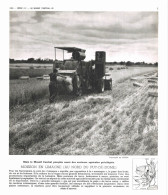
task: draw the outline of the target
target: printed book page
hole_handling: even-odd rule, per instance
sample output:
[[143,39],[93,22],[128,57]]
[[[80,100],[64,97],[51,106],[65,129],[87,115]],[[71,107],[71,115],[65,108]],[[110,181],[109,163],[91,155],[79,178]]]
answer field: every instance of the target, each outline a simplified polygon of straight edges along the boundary
[[2,67],[2,104],[1,108],[2,128],[1,191],[10,194],[48,193],[55,194],[104,193],[109,194],[113,193],[122,194],[126,193],[133,194],[166,194],[167,190],[167,124],[168,106],[167,102],[168,96],[167,39],[167,1],[125,1],[81,2],[73,1],[57,1],[40,2],[32,1],[19,1],[7,2],[2,9],[1,16],[3,26],[1,39]]

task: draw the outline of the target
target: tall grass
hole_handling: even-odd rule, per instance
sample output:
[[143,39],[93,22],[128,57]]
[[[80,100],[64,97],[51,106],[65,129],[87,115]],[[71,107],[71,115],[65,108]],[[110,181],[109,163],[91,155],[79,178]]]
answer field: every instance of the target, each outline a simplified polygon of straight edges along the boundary
[[45,80],[41,80],[32,79],[28,80],[10,80],[10,96],[9,103],[10,107],[12,107],[16,105],[23,104],[27,103],[31,101],[35,101],[39,99],[44,97],[45,96],[49,93],[48,91],[48,87],[49,81]]

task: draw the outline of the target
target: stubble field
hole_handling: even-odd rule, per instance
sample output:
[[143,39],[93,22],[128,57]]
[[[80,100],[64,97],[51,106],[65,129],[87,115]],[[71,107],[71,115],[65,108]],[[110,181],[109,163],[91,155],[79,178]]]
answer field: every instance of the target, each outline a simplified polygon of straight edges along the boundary
[[[30,101],[23,105],[10,109],[9,154],[50,155],[157,155],[158,127],[157,128],[158,111],[158,104],[157,97],[148,95],[152,91],[157,93],[157,88],[151,88],[150,84],[144,75],[146,73],[152,72],[148,75],[151,76],[157,72],[157,68],[139,68],[141,69],[113,71],[112,75],[113,79],[113,90],[104,92],[103,94],[88,94],[81,97],[65,96],[58,96],[56,103],[50,105],[46,96],[35,103]],[[135,77],[140,85],[139,87],[133,85],[134,81],[130,79],[133,75],[139,75]]]

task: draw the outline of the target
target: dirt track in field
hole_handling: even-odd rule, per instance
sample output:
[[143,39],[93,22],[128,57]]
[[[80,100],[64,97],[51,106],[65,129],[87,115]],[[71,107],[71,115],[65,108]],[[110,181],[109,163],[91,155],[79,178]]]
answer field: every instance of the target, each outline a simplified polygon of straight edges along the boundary
[[[113,85],[113,91],[107,91],[102,94],[94,94],[86,95],[80,98],[59,101],[56,103],[51,105],[47,104],[38,108],[33,110],[33,112],[24,112],[14,120],[12,112],[11,114],[10,127],[10,154],[38,154],[73,155],[157,155],[157,135],[158,130],[157,123],[158,107],[157,97],[149,96],[149,92],[152,91],[157,93],[157,88],[150,87],[148,81],[143,74],[134,80],[127,79]],[[142,85],[140,87],[132,86],[135,81]],[[149,76],[154,74],[152,72]]]

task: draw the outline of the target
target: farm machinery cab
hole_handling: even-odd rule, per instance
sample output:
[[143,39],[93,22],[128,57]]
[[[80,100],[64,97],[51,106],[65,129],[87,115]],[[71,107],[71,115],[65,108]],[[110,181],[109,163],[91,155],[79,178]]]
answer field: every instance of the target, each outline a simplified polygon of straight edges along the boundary
[[[92,60],[88,62],[82,61],[86,58],[85,52],[86,50],[74,47],[55,47],[55,61],[53,65],[53,69],[57,68],[58,69],[58,73],[67,76],[71,77],[72,81],[73,91],[76,95],[80,95],[83,93],[87,92],[88,90],[95,91],[100,93],[104,91],[105,90],[111,90],[112,88],[112,79],[109,74],[105,74],[106,53],[103,51],[96,51],[95,54],[95,60]],[[60,49],[63,50],[63,61],[61,62],[57,61],[56,58],[56,49]],[[68,53],[72,53],[72,57],[68,60],[64,60],[64,51],[67,51]]]

